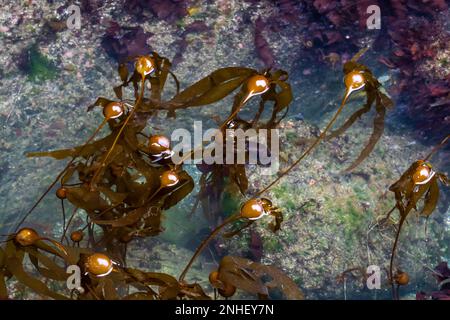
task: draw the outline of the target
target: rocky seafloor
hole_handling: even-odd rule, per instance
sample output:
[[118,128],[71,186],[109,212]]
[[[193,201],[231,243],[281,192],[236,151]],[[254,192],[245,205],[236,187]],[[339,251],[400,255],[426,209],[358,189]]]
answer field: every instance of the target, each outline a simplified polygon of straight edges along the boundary
[[[112,20],[123,25],[137,26],[152,34],[146,44],[160,54],[173,59],[179,52],[180,30],[200,19],[210,28],[208,32],[189,33],[184,39],[186,43],[181,59],[173,69],[183,87],[223,66],[249,66],[259,69],[265,65],[255,55],[252,31],[242,26],[248,4],[240,1],[193,1],[190,13],[173,24],[150,14],[137,23],[128,15],[119,15],[120,2],[104,2],[99,8],[98,23],[84,18],[81,30],[71,30],[48,22],[64,16],[60,8],[66,5],[64,1],[4,1],[0,18],[0,152],[0,233],[7,233],[18,219],[33,203],[64,163],[45,158],[29,159],[23,155],[29,151],[57,149],[78,144],[85,140],[101,121],[99,111],[86,113],[86,108],[99,96],[113,96],[113,86],[119,82],[116,74],[117,62],[106,53],[102,46],[102,36]],[[393,225],[380,229],[372,226],[394,203],[393,196],[387,189],[411,163],[433,148],[417,140],[413,132],[396,118],[388,118],[386,132],[369,158],[350,175],[340,173],[358,154],[370,134],[371,113],[357,122],[347,133],[337,139],[322,143],[319,148],[270,191],[269,196],[286,215],[280,233],[272,234],[264,223],[257,223],[237,237],[219,243],[228,254],[251,256],[250,237],[257,237],[262,241],[261,262],[277,265],[289,274],[304,291],[308,299],[361,299],[390,298],[390,289],[384,272],[382,290],[367,290],[358,276],[349,276],[343,283],[336,279],[346,269],[379,265],[383,270],[387,268],[394,235]],[[330,65],[310,66],[289,53],[303,43],[302,35],[285,32],[267,35],[279,66],[289,72],[294,98],[289,115],[280,125],[283,166],[294,159],[305,149],[304,138],[314,137],[325,125],[338,104],[343,93],[342,77],[339,64],[334,70]],[[402,233],[398,256],[398,264],[411,275],[411,283],[402,290],[403,297],[408,298],[419,290],[431,290],[436,286],[429,270],[442,261],[450,258],[449,191],[443,190],[438,208],[428,221],[412,216]],[[133,241],[128,248],[129,264],[150,270],[178,274],[209,227],[199,210],[194,218],[187,217],[195,192],[178,206],[165,213],[166,232],[156,238]],[[166,119],[163,114],[152,121],[152,128],[168,133],[167,128],[192,128],[192,121],[201,119],[213,127],[212,117],[218,114],[224,118],[231,99],[197,110],[180,111],[176,119]],[[29,220],[29,224],[56,238],[60,230],[60,203],[50,196],[44,200]],[[207,287],[207,274],[215,267],[214,254],[206,252],[188,276]],[[370,51],[364,58],[375,70],[376,75],[383,78],[387,91],[396,85],[396,72],[379,65]],[[249,168],[251,190],[257,190],[270,182],[271,176],[261,176],[256,168]],[[448,171],[448,153],[437,153],[433,161],[434,166],[443,172]],[[363,100],[356,96],[340,118],[344,120]],[[268,14],[268,7],[260,6],[252,11],[251,19]],[[226,198],[225,206],[236,209],[242,199]],[[38,298],[19,289],[15,291],[15,298]],[[191,170],[197,180],[200,175]]]

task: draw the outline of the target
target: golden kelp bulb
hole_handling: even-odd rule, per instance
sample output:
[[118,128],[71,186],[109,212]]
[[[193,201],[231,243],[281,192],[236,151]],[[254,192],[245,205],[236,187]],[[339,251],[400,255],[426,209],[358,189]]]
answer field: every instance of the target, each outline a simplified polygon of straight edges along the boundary
[[218,279],[219,273],[218,271],[212,271],[209,275],[209,281],[213,287],[217,287],[220,286],[220,280]]
[[22,246],[28,246],[32,245],[41,238],[39,237],[38,233],[33,229],[29,228],[22,228],[16,233],[15,238],[14,238],[16,242]]
[[270,83],[268,79],[264,76],[260,75],[255,75],[251,77],[250,77],[247,82],[247,90],[249,94],[254,95],[262,94],[267,91],[270,87]]
[[101,277],[106,276],[112,272],[113,270],[113,263],[111,259],[107,256],[103,254],[99,253],[95,253],[95,254],[90,255],[86,260],[84,265],[86,269],[87,272],[97,277]]
[[151,73],[155,70],[155,64],[153,60],[153,59],[148,56],[142,56],[137,59],[135,66],[137,72],[143,77]]
[[345,77],[344,82],[347,89],[352,91],[357,90],[358,90],[364,87],[366,81],[364,76],[362,72],[358,71],[352,71],[345,75]]
[[149,138],[149,150],[151,154],[160,154],[170,149],[170,140],[166,137],[162,135],[154,135]]
[[84,235],[82,231],[81,230],[77,230],[77,231],[72,232],[70,236],[70,238],[73,242],[78,243],[82,241],[84,237]]
[[236,287],[230,284],[226,283],[225,282],[223,288],[219,289],[218,290],[219,294],[223,297],[228,298],[234,295],[236,291]]
[[160,178],[161,186],[164,187],[168,187],[176,185],[179,181],[179,179],[178,175],[175,171],[171,170],[170,170],[163,172]]
[[109,102],[103,109],[103,113],[104,117],[108,120],[117,118],[121,116],[124,112],[124,108],[123,103],[119,102]]
[[394,279],[395,283],[399,285],[403,285],[403,286],[408,284],[409,282],[409,277],[408,273],[401,271],[397,271],[397,272],[394,277]]
[[63,187],[59,188],[58,188],[56,192],[56,196],[60,199],[66,199],[67,195],[67,189]]
[[255,198],[249,200],[242,205],[240,212],[241,217],[246,218],[250,220],[255,220],[259,219],[265,215],[267,214],[267,213],[263,205],[264,203],[259,198]]
[[414,184],[424,184],[428,182],[432,177],[434,174],[433,170],[432,170],[431,166],[426,163],[422,163],[424,164],[419,165],[416,169],[412,176],[412,181],[413,179]]

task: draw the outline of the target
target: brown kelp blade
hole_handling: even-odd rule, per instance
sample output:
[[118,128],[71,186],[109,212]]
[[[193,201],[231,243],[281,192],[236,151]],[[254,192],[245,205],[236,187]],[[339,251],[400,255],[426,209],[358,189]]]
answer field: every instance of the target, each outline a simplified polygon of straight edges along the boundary
[[[282,81],[276,81],[275,83],[282,89],[276,94],[275,98],[275,102],[271,117],[267,124],[269,127],[280,124],[281,120],[285,118],[289,110],[289,106],[293,99],[292,90],[290,84]],[[279,118],[278,116],[283,110],[284,112]]]
[[49,287],[39,280],[35,278],[26,272],[23,267],[21,260],[16,257],[9,257],[6,262],[7,268],[19,282],[33,290],[35,292],[44,296],[59,300],[67,300],[68,298],[49,289]]
[[361,108],[355,112],[346,120],[342,126],[335,130],[330,133],[326,138],[328,140],[335,138],[339,136],[345,132],[348,128],[350,128],[353,123],[363,115],[368,112],[369,112],[372,104],[375,99],[375,94],[374,96],[371,92],[367,92],[367,101],[365,105]]
[[175,189],[168,194],[165,198],[163,204],[162,209],[166,210],[172,207],[178,203],[183,199],[190,193],[191,193],[195,186],[193,179],[185,171],[181,171],[183,172],[179,173],[180,183],[179,181],[180,186]]
[[236,89],[250,76],[256,73],[254,69],[239,67],[228,67],[226,68],[218,69],[206,77],[200,80],[184,90],[171,99],[168,103],[175,108],[186,108],[192,106],[198,106],[210,104],[220,100]]
[[358,157],[345,171],[350,172],[363,162],[370,154],[381,137],[384,131],[384,122],[386,110],[384,107],[380,106],[381,107],[377,107],[377,113],[374,119],[374,124],[373,131],[370,137],[368,142]]
[[423,216],[427,217],[431,215],[435,209],[437,205],[439,199],[440,189],[439,191],[438,181],[437,177],[433,177],[431,181],[428,183],[430,183],[430,187],[427,192],[425,196],[424,204],[423,208],[420,213],[421,216]]
[[65,159],[65,158],[77,156],[82,157],[86,157],[93,154],[98,151],[104,148],[107,148],[111,142],[113,138],[110,134],[104,138],[98,140],[92,143],[86,145],[68,149],[63,149],[51,151],[47,151],[33,152],[26,153],[26,157],[51,157],[58,160]]
[[287,299],[298,300],[304,299],[304,295],[293,280],[284,273],[275,267],[262,264],[244,258],[232,256],[226,256],[220,261],[219,272],[219,279],[249,293],[268,296],[270,289],[278,288]]
[[36,269],[43,277],[59,281],[65,281],[69,275],[65,271],[65,269],[54,262],[54,260],[48,257],[44,254],[39,252],[36,248],[32,247],[23,248],[26,253],[27,252],[30,260]]

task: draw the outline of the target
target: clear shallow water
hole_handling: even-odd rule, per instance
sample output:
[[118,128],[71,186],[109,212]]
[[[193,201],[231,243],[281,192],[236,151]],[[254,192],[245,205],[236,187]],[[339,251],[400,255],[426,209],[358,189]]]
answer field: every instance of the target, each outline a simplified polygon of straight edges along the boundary
[[[109,21],[116,21],[124,27],[138,25],[154,35],[146,42],[154,50],[170,58],[177,57],[182,46],[178,45],[186,26],[198,20],[205,21],[209,31],[189,34],[183,39],[187,44],[180,61],[173,70],[184,87],[222,66],[249,66],[260,70],[265,65],[254,47],[254,31],[247,22],[272,11],[271,7],[262,5],[249,11],[247,5],[232,1],[228,10],[217,4],[200,4],[201,15],[189,15],[175,22],[168,22],[154,17],[138,24],[130,15],[121,15],[119,6],[107,3],[99,9],[100,21],[91,20],[89,15],[79,31],[44,29],[45,21],[65,16],[56,9],[65,3],[8,3],[1,18],[2,32],[2,47],[12,49],[0,52],[3,65],[0,91],[1,139],[0,233],[9,233],[17,220],[33,203],[59,170],[64,167],[64,163],[47,158],[29,159],[23,156],[26,152],[64,148],[82,143],[102,120],[99,111],[86,113],[86,107],[99,96],[113,96],[112,87],[118,83],[116,72],[117,64],[101,45]],[[370,176],[365,180],[357,175],[338,180],[336,176],[343,164],[332,162],[342,156],[355,157],[369,133],[370,117],[361,120],[353,131],[337,144],[324,146],[308,159],[303,170],[296,171],[271,195],[287,211],[286,230],[280,235],[281,241],[277,242],[258,226],[256,232],[260,233],[264,247],[262,261],[275,264],[287,270],[311,298],[344,298],[343,287],[334,280],[339,273],[354,265],[367,264],[364,239],[358,238],[366,230],[369,222],[381,213],[383,201],[392,202],[392,194],[386,200],[379,200],[386,189],[419,154],[425,154],[431,146],[415,139],[414,132],[400,111],[403,104],[400,100],[396,110],[388,114],[386,134],[371,156],[361,168],[362,175]],[[287,26],[279,32],[264,32],[276,58],[276,66],[289,72],[294,98],[288,116],[294,127],[294,136],[300,137],[309,124],[322,128],[336,109],[343,93],[341,63],[333,68],[328,62],[310,61],[301,31],[303,27]],[[159,269],[177,272],[213,224],[205,220],[199,210],[193,219],[186,216],[194,201],[195,192],[178,207],[166,213],[165,225],[168,231],[156,238],[136,242],[136,256],[145,251],[160,251]],[[414,276],[410,291],[433,288],[433,279],[422,270],[423,264],[432,267],[441,259],[449,256],[448,239],[448,190],[445,190],[437,212],[430,225],[437,238],[426,240],[422,222],[409,228],[405,236],[410,243],[402,257]],[[193,120],[204,120],[205,126],[214,127],[214,115],[226,116],[232,100],[228,99],[213,106],[179,112],[177,119],[168,121],[163,117],[152,120],[152,127],[167,134],[174,128],[192,128]],[[60,204],[51,193],[40,205],[29,219],[29,224],[49,235],[60,236]],[[217,244],[227,249],[203,256],[204,262],[198,269],[209,271],[223,252],[247,254],[249,234],[241,238]],[[386,89],[394,87],[397,74],[376,61],[380,53],[368,52],[363,59],[378,77],[387,77]],[[357,281],[349,281],[346,296],[350,298],[389,298],[388,285],[379,295],[361,288]],[[375,253],[375,261],[385,264],[392,233],[386,233],[385,246]],[[317,199],[323,206],[306,212],[301,207],[307,199]],[[301,147],[291,140],[284,145],[287,156],[298,153]],[[340,119],[344,119],[364,100],[356,98]],[[335,222],[344,224],[338,228],[342,234],[334,244],[330,238],[336,230]],[[337,207],[328,198],[333,178]],[[18,60],[25,52],[27,68],[20,68]],[[436,166],[445,161],[445,153],[436,155]],[[179,256],[166,257],[167,251],[180,250]],[[346,205],[355,198],[359,201],[355,209]],[[360,43],[366,44],[377,35],[372,33]],[[367,201],[370,211],[359,213]],[[223,206],[233,207],[233,203],[225,198]],[[243,115],[258,106],[254,101]],[[194,179],[200,178],[198,173],[191,167]],[[331,259],[335,255],[343,258],[336,263]],[[8,27],[18,17],[24,20]],[[432,242],[429,252],[425,252],[428,241]],[[256,184],[259,178],[257,174],[251,181]],[[156,266],[143,264],[153,270]],[[175,91],[172,84],[169,94]],[[354,53],[352,48],[344,53]],[[330,260],[319,257],[330,256]]]

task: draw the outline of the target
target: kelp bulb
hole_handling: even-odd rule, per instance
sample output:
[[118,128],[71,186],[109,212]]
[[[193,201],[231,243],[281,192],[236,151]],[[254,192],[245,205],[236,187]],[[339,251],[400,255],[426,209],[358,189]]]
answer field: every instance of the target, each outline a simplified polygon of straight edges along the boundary
[[135,67],[137,72],[143,76],[144,77],[149,74],[153,72],[155,69],[155,65],[153,59],[148,56],[142,56],[137,59]]
[[63,187],[59,188],[58,188],[56,192],[56,196],[60,199],[66,199],[67,195],[67,189]]
[[162,135],[154,135],[149,138],[149,150],[151,154],[160,154],[170,149],[170,140],[166,137]]
[[432,167],[425,163],[416,168],[416,169],[412,176],[412,181],[413,179],[414,184],[424,184],[430,181],[430,180],[434,174]]
[[399,271],[395,274],[394,279],[395,283],[399,285],[403,285],[403,286],[408,284],[409,282],[409,277],[408,273],[401,271]]
[[226,283],[225,282],[223,288],[219,289],[218,290],[219,294],[223,297],[228,298],[234,295],[236,291],[236,287],[230,284]]
[[219,273],[218,271],[212,271],[209,275],[209,281],[213,287],[218,287],[216,286],[220,285],[220,280],[218,279]]
[[105,118],[109,120],[110,119],[114,119],[120,117],[124,112],[124,108],[123,103],[119,102],[109,102],[103,109],[103,113]]
[[246,218],[250,220],[256,220],[262,217],[266,214],[266,209],[265,211],[263,200],[262,202],[260,198],[255,198],[249,200],[243,204],[240,211],[240,215],[244,218]]
[[344,80],[346,88],[353,90],[358,90],[364,87],[365,83],[365,78],[362,72],[358,71],[353,71],[347,74],[346,75]]
[[70,238],[73,242],[78,243],[82,241],[84,237],[84,235],[82,231],[81,230],[77,230],[73,232],[72,232],[70,236]]
[[160,178],[162,188],[163,187],[168,187],[176,185],[179,181],[179,179],[178,175],[175,171],[171,170],[170,170],[163,172]]
[[91,255],[86,259],[85,266],[87,272],[97,277],[101,277],[106,276],[112,272],[113,270],[113,263],[111,259],[107,256],[103,254],[99,253],[96,253]]
[[268,79],[264,76],[260,75],[255,75],[251,77],[250,77],[247,82],[247,88],[248,92],[252,94],[252,95],[261,94],[265,92],[269,89],[270,85],[270,83]]
[[15,241],[22,246],[29,246],[34,244],[40,238],[38,234],[34,229],[28,228],[22,228],[17,232],[15,237]]

